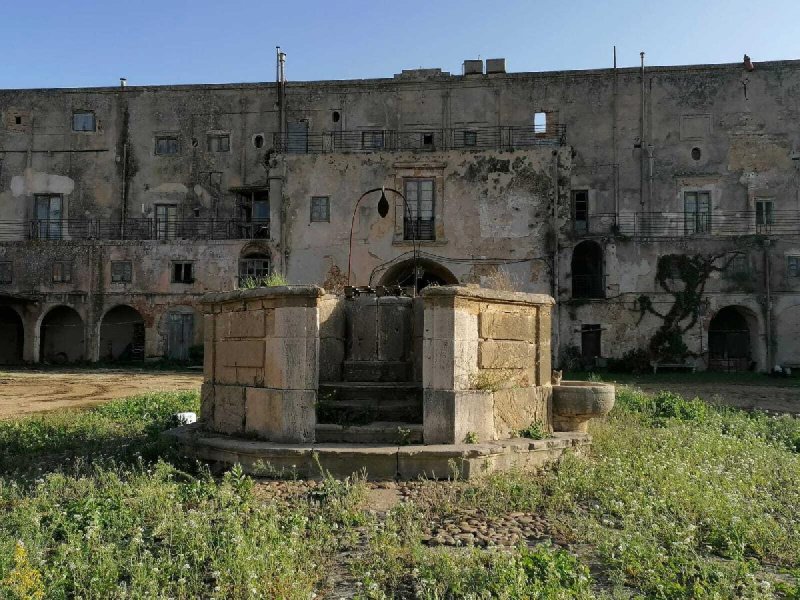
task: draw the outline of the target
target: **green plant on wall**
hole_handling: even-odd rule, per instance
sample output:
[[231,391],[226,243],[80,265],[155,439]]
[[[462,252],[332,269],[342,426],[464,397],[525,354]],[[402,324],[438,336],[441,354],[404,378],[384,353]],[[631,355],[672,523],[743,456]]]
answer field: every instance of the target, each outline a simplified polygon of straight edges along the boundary
[[652,358],[659,361],[678,362],[692,355],[683,339],[683,335],[695,325],[699,319],[705,287],[712,273],[725,270],[733,259],[741,253],[736,252],[726,258],[723,264],[718,263],[727,255],[699,255],[670,254],[659,257],[655,279],[660,288],[673,296],[673,302],[665,313],[656,309],[651,298],[645,294],[636,299],[641,321],[647,313],[660,317],[662,323],[650,340],[648,350]]
[[262,287],[271,287],[288,285],[288,280],[282,275],[277,273],[273,273],[265,277],[246,277],[240,282],[239,289],[252,289]]

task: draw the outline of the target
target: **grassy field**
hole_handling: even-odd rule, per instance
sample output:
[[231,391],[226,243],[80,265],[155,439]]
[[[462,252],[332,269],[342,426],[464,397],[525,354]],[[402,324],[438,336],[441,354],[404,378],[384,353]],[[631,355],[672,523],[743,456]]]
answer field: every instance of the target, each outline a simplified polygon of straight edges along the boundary
[[[800,598],[800,420],[714,408],[666,392],[651,397],[622,387],[614,412],[606,422],[593,424],[594,446],[589,458],[567,457],[558,467],[534,476],[515,472],[474,482],[419,482],[413,499],[381,513],[364,509],[371,485],[356,476],[343,482],[325,478],[308,492],[291,492],[279,498],[265,496],[263,486],[235,469],[217,478],[200,465],[185,462],[158,440],[158,432],[173,425],[174,412],[198,409],[196,393],[150,394],[79,412],[61,412],[0,423],[0,598],[328,598],[337,581],[346,580],[353,596],[361,598],[555,598]],[[477,508],[489,515],[535,513],[549,525],[552,541],[513,548],[435,547],[426,543],[425,526]]]

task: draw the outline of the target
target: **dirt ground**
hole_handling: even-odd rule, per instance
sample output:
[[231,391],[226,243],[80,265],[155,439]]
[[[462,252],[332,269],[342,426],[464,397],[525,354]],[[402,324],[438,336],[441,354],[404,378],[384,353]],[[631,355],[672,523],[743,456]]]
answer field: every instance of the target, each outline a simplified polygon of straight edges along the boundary
[[800,387],[782,386],[778,384],[764,385],[736,384],[725,384],[717,382],[690,382],[684,383],[670,382],[652,383],[640,382],[630,386],[640,388],[646,392],[656,392],[662,390],[672,391],[688,398],[699,397],[707,401],[750,410],[754,409],[786,413],[800,414]]
[[154,391],[199,390],[202,380],[202,371],[147,371],[131,369],[109,370],[32,370],[0,370],[0,419],[22,415],[28,413],[89,406],[113,399]]

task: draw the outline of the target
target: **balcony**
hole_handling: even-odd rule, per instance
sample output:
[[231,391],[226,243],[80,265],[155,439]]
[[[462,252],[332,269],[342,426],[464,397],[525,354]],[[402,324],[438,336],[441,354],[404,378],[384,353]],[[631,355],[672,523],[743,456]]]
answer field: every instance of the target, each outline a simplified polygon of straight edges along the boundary
[[35,220],[21,221],[0,221],[0,241],[33,240],[223,240],[246,239],[269,239],[270,223],[269,219],[247,221],[239,219],[175,219],[161,220],[153,218],[131,218],[126,221],[124,229],[119,221],[94,219]]
[[305,132],[273,133],[273,144],[276,151],[293,154],[352,153],[384,151],[421,151],[485,149],[497,149],[510,150],[538,146],[560,146],[566,144],[566,126],[557,124],[544,128],[529,126],[509,126],[402,131],[377,129],[312,133]]
[[763,214],[755,211],[716,211],[709,213],[664,212],[606,213],[591,213],[586,220],[572,222],[574,234],[581,236],[608,235],[619,235],[636,238],[677,238],[697,236],[729,237],[749,235],[771,235],[775,236],[800,235],[800,211],[786,210],[771,212],[767,220]]

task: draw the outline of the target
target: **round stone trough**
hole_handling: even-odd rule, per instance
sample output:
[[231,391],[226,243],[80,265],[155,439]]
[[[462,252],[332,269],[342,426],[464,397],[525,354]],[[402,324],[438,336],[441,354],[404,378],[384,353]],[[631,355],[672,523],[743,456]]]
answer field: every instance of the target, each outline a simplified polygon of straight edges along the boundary
[[562,381],[561,384],[553,387],[553,430],[561,432],[587,432],[590,419],[604,416],[608,414],[614,406],[615,398],[615,385],[605,383],[578,381]]

